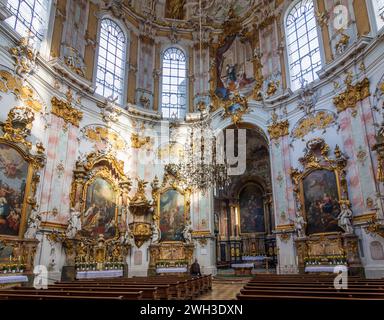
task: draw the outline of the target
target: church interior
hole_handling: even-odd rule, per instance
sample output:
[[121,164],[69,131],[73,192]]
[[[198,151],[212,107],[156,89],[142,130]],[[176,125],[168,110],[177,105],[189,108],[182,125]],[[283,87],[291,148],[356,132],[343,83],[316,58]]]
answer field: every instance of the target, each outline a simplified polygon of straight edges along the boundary
[[[225,300],[322,299],[384,299],[384,0],[0,0],[0,300],[37,299],[177,299]],[[350,286],[344,291],[333,288],[334,278],[339,273],[348,277]]]

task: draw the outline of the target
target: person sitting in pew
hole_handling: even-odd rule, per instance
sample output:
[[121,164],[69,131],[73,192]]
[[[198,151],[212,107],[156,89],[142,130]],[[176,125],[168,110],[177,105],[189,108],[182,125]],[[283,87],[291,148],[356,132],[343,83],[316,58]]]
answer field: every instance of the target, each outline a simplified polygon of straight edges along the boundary
[[197,259],[195,259],[194,263],[191,265],[190,270],[190,274],[193,276],[201,276],[200,266]]

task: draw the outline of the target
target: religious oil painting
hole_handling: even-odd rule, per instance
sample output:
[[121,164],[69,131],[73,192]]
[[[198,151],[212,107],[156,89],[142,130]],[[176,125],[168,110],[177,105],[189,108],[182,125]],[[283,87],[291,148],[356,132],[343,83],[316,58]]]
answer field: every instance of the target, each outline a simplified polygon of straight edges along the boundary
[[264,211],[263,204],[262,193],[259,187],[255,183],[247,186],[241,191],[239,196],[240,212],[240,229],[242,234],[251,233],[261,233],[265,232]]
[[23,206],[25,195],[26,183],[28,176],[28,172],[29,164],[17,150],[5,144],[0,144],[0,235],[15,236],[19,236],[20,227],[22,218]]
[[223,44],[218,49],[216,53],[215,61],[217,77],[216,89],[215,92],[217,96],[224,100],[228,99],[236,92],[240,93],[243,96],[247,96],[251,94],[255,84],[255,80],[253,76],[252,50],[250,45],[242,43],[240,39],[237,35],[233,35],[227,37]]
[[83,229],[87,235],[96,238],[99,234],[103,234],[106,239],[113,238],[116,233],[116,206],[117,194],[110,182],[98,176],[88,187],[86,191],[86,205],[83,218]]
[[170,189],[162,194],[160,198],[160,223],[161,237],[162,241],[183,241],[183,237],[182,232],[184,228],[185,223],[184,212],[185,211],[184,196],[176,190]]
[[340,212],[338,187],[336,174],[332,171],[322,169],[313,171],[303,179],[304,203],[307,221],[307,233],[312,234],[328,232],[335,232],[342,231],[338,226],[337,218]]

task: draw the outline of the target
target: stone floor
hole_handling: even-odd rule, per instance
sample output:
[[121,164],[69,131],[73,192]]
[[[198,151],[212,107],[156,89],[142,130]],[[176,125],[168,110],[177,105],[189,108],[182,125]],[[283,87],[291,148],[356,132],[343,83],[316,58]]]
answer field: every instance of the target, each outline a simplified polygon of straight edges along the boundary
[[239,278],[238,277],[231,279],[232,278],[224,279],[214,279],[212,283],[212,290],[198,298],[200,300],[231,300],[236,299],[236,295],[240,292],[240,290],[249,280],[249,278]]

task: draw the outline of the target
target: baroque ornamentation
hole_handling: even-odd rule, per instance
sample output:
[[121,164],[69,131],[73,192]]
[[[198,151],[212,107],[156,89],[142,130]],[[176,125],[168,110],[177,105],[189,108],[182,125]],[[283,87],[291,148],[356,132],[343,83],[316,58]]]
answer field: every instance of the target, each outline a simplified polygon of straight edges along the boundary
[[293,130],[291,134],[295,139],[300,139],[304,138],[307,134],[316,130],[324,130],[330,126],[335,123],[335,116],[331,112],[325,111],[320,111],[316,113],[309,115],[300,121]]
[[[45,162],[44,148],[41,144],[35,148],[35,153],[31,153],[32,147],[32,143],[26,140],[30,134],[34,117],[32,110],[27,107],[14,107],[9,111],[7,119],[4,123],[0,123],[3,133],[0,137],[0,142],[2,146],[2,150],[12,150],[18,154],[20,158],[18,159],[19,163],[4,162],[5,170],[9,171],[10,176],[17,176],[20,180],[24,179],[24,191],[19,192],[25,192],[24,199],[19,202],[20,216],[18,234],[18,238],[23,238],[26,229],[30,227],[28,217],[32,217],[31,212],[36,213],[35,217],[41,217],[36,211],[37,203],[35,196],[40,177],[38,171],[44,166]],[[19,171],[20,165],[23,161],[26,169]],[[40,221],[36,220],[36,229]]]
[[151,141],[151,138],[148,136],[144,137],[140,137],[139,134],[133,133],[131,136],[131,147],[137,149],[139,149],[144,146],[147,145],[149,146]]
[[84,63],[83,59],[79,53],[75,48],[69,46],[65,46],[64,49],[64,62],[72,71],[78,75],[83,77],[85,75],[86,67],[85,63]]
[[294,188],[293,190],[295,194],[297,211],[298,214],[304,217],[306,216],[306,210],[304,198],[303,180],[312,172],[318,170],[325,170],[334,172],[337,186],[338,200],[340,205],[348,201],[348,193],[345,168],[347,164],[347,158],[343,155],[338,146],[335,147],[334,154],[334,158],[329,158],[329,147],[322,138],[316,138],[309,141],[306,146],[306,151],[304,157],[300,158],[299,161],[302,165],[304,170],[303,171],[291,168],[291,176]]
[[289,134],[289,121],[287,120],[281,121],[277,121],[277,118],[273,116],[272,119],[272,124],[268,126],[268,132],[270,136],[271,140],[276,140],[280,138]]
[[3,138],[16,143],[20,143],[24,145],[29,149],[32,147],[32,143],[25,139],[30,135],[34,118],[34,114],[30,108],[26,107],[14,107],[9,111],[7,119],[5,122],[0,124],[0,126],[4,133]]
[[233,97],[224,103],[224,111],[223,118],[226,118],[231,117],[232,121],[235,125],[239,124],[242,120],[243,115],[250,112],[247,100],[245,97],[241,97],[237,92]]
[[121,108],[116,105],[115,102],[117,99],[116,97],[113,101],[112,98],[107,98],[105,104],[103,105],[98,105],[101,109],[101,113],[102,119],[105,123],[109,124],[110,122],[117,123],[122,112]]
[[336,44],[335,47],[336,53],[340,55],[341,54],[345,51],[348,46],[350,38],[351,37],[346,34],[342,33],[339,40]]
[[151,238],[152,234],[152,228],[150,223],[140,222],[134,222],[129,225],[130,228],[134,237],[135,243],[138,248],[140,248],[144,242],[148,241]]
[[30,37],[21,37],[16,47],[10,48],[9,52],[10,52],[15,62],[15,71],[19,76],[24,77],[29,74],[33,73],[36,68],[36,64],[37,52],[35,48],[30,44]]
[[75,126],[79,128],[79,124],[83,117],[83,113],[72,106],[71,102],[61,100],[56,97],[51,98],[52,110],[52,114],[53,114],[63,119],[66,123],[70,123]]
[[122,150],[126,148],[126,143],[117,133],[106,127],[97,126],[95,127],[91,126],[93,127],[88,127],[86,128],[84,133],[87,138],[92,141],[98,143],[104,143],[110,145],[110,147],[116,150]]
[[378,235],[384,238],[384,225],[377,220],[376,216],[374,216],[367,222],[367,226],[365,228],[366,232],[372,236],[374,236]]
[[40,112],[42,108],[42,103],[38,99],[33,89],[28,86],[23,84],[22,80],[18,77],[16,77],[7,71],[3,70],[0,70],[0,92],[8,93],[10,91],[27,106],[31,108],[36,112]]
[[347,87],[345,91],[339,95],[333,98],[333,101],[337,109],[338,113],[342,112],[350,108],[356,108],[357,103],[365,99],[370,96],[370,83],[368,78],[364,78],[363,80],[359,82],[352,86],[352,75],[348,75],[345,81]]
[[376,171],[377,180],[382,183],[384,182],[384,125],[382,124],[376,136],[376,143],[371,150],[376,151],[377,155],[377,173]]
[[280,86],[280,81],[276,80],[278,81],[270,80],[267,85],[267,89],[266,93],[268,97],[270,97],[274,95],[277,91],[279,86]]
[[148,200],[145,193],[145,187],[149,183],[145,181],[137,178],[137,189],[135,194],[130,200],[129,206],[130,212],[134,215],[144,215],[148,213],[149,213],[149,209],[151,208],[151,204]]

